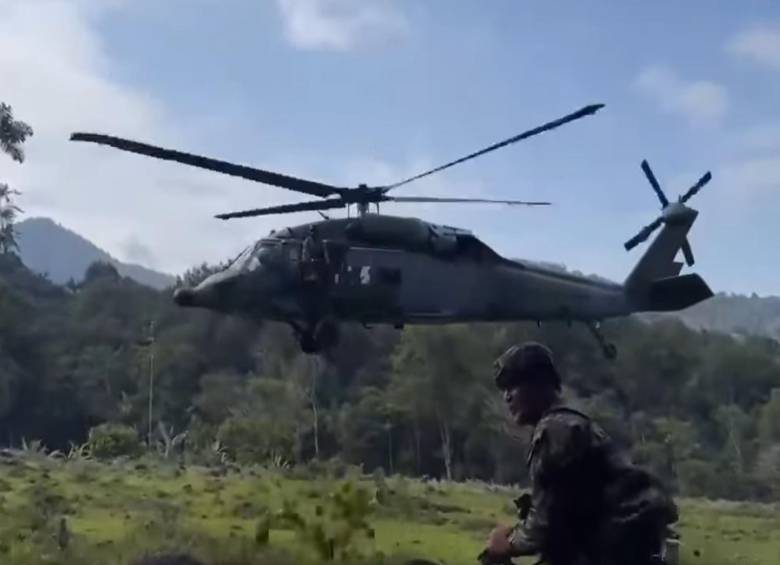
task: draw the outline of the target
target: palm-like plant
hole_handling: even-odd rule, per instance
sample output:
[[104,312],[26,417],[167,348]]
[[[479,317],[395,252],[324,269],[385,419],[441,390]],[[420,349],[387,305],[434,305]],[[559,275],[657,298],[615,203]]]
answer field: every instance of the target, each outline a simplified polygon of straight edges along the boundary
[[[12,109],[8,104],[0,103],[0,150],[8,154],[15,161],[22,163],[25,157],[22,145],[26,138],[33,135],[33,129],[25,122],[14,119]],[[18,191],[13,190],[6,184],[0,183],[0,254],[6,254],[19,250],[14,229],[14,224],[18,213],[22,211],[12,200],[12,196],[19,195]]]
[[22,211],[13,201],[12,196],[20,194],[19,192],[11,189],[7,184],[0,183],[0,254],[6,254],[14,251],[18,251],[18,243],[16,239],[15,222],[18,213]]

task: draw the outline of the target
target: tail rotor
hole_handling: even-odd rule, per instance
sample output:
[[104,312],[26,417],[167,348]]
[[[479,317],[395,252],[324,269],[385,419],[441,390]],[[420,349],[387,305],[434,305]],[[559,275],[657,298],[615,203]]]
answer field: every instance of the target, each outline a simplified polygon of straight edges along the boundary
[[[624,247],[628,251],[648,239],[653,232],[676,215],[681,210],[685,210],[685,203],[712,179],[711,172],[707,172],[674,203],[670,203],[655,176],[647,161],[643,160],[640,166],[661,203],[662,213],[654,221],[643,228],[633,237],[624,243]],[[687,265],[692,266],[695,261],[691,247],[686,237],[681,247]]]

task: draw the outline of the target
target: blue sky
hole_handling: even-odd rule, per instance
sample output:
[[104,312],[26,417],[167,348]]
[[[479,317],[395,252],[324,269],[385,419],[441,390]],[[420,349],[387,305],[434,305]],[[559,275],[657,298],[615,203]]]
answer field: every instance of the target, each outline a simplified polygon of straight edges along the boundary
[[175,273],[199,261],[218,261],[274,227],[318,217],[307,214],[224,223],[211,218],[214,213],[302,199],[287,191],[67,141],[67,133],[76,130],[112,133],[337,184],[382,183],[403,178],[592,103],[607,105],[596,115],[400,189],[398,195],[479,196],[551,200],[555,206],[538,208],[384,205],[383,213],[414,215],[469,228],[504,255],[564,263],[576,269],[621,280],[645,247],[626,253],[621,244],[657,215],[659,206],[638,165],[647,157],[670,198],[686,190],[707,169],[715,178],[691,203],[702,213],[690,235],[699,271],[717,291],[779,295],[780,109],[780,6],[775,2],[491,2],[347,0],[0,0],[0,29],[9,45],[0,45],[0,95],[37,129],[23,167],[0,161],[0,174],[24,191],[23,206],[29,215],[48,214],[120,257]]

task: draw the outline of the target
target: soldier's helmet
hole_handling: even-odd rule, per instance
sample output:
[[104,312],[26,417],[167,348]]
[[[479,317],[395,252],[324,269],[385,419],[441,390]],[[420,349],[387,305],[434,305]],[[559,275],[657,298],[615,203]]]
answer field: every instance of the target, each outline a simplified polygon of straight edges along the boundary
[[538,342],[530,341],[518,345],[514,345],[507,349],[494,363],[494,376],[496,387],[504,391],[523,382],[535,381],[540,382],[547,381],[554,385],[556,389],[560,389],[561,381],[559,373],[555,365],[552,353],[549,348]]

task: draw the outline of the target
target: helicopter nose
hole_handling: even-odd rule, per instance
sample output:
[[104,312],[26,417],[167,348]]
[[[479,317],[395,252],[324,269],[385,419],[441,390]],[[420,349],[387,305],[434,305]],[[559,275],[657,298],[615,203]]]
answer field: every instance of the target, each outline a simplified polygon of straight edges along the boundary
[[174,302],[179,306],[185,307],[189,306],[193,306],[195,302],[195,291],[190,288],[179,288],[174,291],[173,298]]

